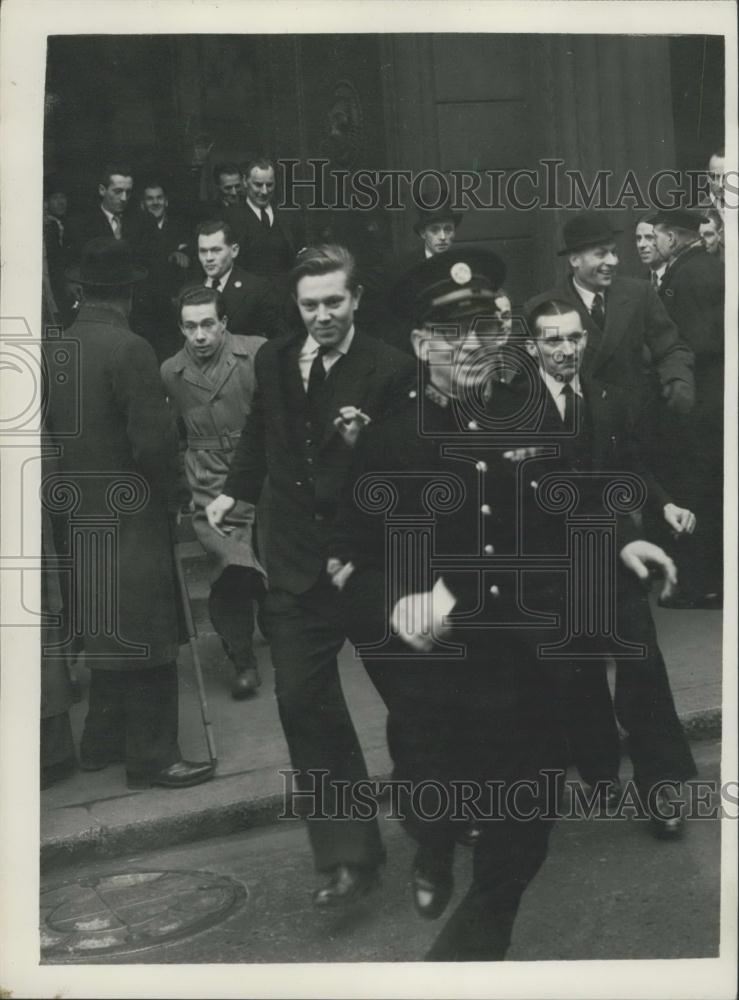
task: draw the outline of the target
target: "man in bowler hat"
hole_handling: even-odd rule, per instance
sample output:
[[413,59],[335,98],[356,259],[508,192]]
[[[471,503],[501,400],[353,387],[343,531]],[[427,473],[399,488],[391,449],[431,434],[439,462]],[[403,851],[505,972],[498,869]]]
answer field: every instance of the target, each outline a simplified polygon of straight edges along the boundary
[[105,236],[92,239],[83,247],[79,266],[67,273],[70,280],[84,288],[84,302],[65,338],[76,346],[77,366],[68,365],[69,353],[52,340],[45,341],[48,376],[47,429],[60,451],[60,476],[46,478],[44,499],[54,510],[65,497],[71,497],[69,555],[75,560],[67,619],[83,640],[86,662],[91,669],[89,704],[80,750],[80,767],[94,771],[124,761],[128,786],[181,788],[204,782],[213,776],[213,764],[184,761],[178,744],[178,696],[176,659],[180,639],[172,553],[168,525],[168,503],[177,452],[176,431],[165,400],[154,353],[148,342],[131,332],[128,321],[134,287],[146,274],[134,265],[127,241]]

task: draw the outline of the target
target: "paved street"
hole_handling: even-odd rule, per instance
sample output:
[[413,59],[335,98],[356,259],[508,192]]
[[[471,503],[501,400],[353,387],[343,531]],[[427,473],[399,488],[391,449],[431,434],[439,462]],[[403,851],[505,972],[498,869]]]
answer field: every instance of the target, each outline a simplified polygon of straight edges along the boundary
[[[86,953],[74,960],[113,963],[222,963],[415,961],[421,958],[443,922],[425,923],[413,913],[408,886],[413,847],[396,821],[383,821],[388,858],[380,891],[345,915],[321,916],[312,909],[309,896],[315,884],[306,837],[298,822],[287,822],[193,844],[69,867],[49,874],[42,882],[43,941],[48,949],[46,962],[64,961],[62,949],[53,947],[75,923],[88,929]],[[716,956],[718,947],[720,829],[714,820],[691,821],[685,838],[676,842],[657,842],[638,821],[593,820],[561,822],[553,835],[549,859],[524,898],[509,958],[513,960],[684,958]],[[712,740],[693,744],[701,779],[719,779],[720,744]],[[469,880],[470,851],[458,849],[455,891],[450,913]],[[94,958],[88,934],[107,925],[113,929],[108,937],[109,951]]]

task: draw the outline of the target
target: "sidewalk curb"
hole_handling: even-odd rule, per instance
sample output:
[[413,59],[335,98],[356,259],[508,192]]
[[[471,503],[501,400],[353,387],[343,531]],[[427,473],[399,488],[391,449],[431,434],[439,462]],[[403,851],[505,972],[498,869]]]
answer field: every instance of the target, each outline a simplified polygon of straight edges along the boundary
[[[267,794],[190,812],[122,825],[86,829],[74,834],[42,840],[40,850],[40,866],[44,873],[78,863],[111,858],[226,835],[276,823],[284,806],[282,794]],[[689,739],[696,741],[721,738],[722,709],[718,707],[681,714],[680,720]],[[388,774],[370,774],[370,781],[387,780]]]

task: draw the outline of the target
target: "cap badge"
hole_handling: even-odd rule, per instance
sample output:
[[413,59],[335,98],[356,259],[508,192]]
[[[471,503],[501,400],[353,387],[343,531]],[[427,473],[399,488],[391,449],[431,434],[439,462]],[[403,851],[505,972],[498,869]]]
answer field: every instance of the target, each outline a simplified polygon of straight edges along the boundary
[[472,278],[472,272],[469,265],[461,261],[457,261],[450,269],[450,276],[455,283],[462,285],[469,283]]

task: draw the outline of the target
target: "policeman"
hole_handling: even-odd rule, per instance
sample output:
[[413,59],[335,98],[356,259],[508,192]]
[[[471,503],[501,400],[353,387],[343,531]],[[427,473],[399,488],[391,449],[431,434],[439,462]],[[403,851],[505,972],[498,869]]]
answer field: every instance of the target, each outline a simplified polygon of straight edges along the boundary
[[[549,678],[510,621],[515,615],[515,586],[511,571],[495,567],[495,552],[508,528],[498,517],[493,466],[497,459],[484,427],[485,389],[493,374],[501,322],[496,319],[495,290],[503,284],[504,263],[491,252],[452,248],[409,273],[393,292],[399,310],[416,314],[410,342],[421,364],[418,383],[395,413],[365,429],[357,447],[354,480],[329,547],[328,569],[343,601],[355,608],[353,643],[374,661],[374,676],[389,709],[388,738],[407,828],[418,844],[412,871],[413,902],[420,915],[432,919],[442,914],[452,894],[452,870],[456,840],[473,817],[485,831],[475,844],[473,884],[426,957],[433,961],[492,960],[504,958],[522,893],[545,859],[552,819],[544,801],[551,784],[541,770],[562,765],[561,741],[551,716]],[[467,810],[461,800],[463,791],[473,805]]]

